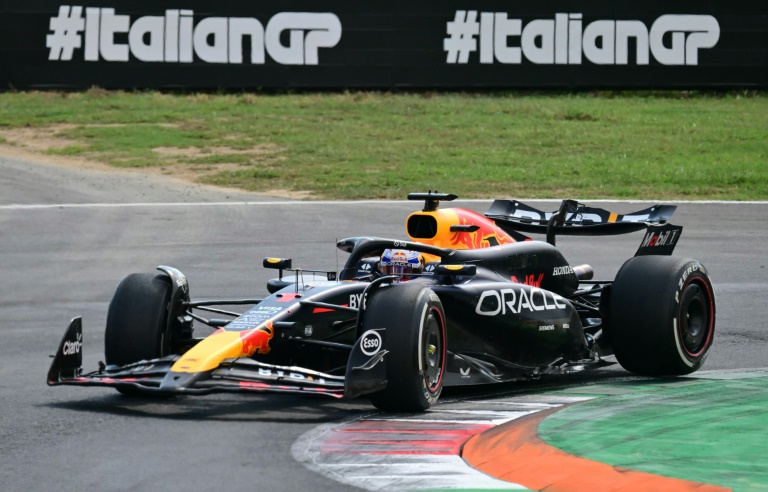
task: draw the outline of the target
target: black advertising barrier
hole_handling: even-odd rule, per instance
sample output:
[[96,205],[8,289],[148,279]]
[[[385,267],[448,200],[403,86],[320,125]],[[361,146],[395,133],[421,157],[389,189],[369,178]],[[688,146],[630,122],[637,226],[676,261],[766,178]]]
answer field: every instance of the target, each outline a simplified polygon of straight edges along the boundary
[[539,0],[534,2],[461,0],[357,1],[350,0],[220,1],[179,0],[174,2],[148,1],[4,0],[0,6],[0,89],[85,88],[288,89],[400,88],[473,89],[553,88],[570,89],[609,88],[707,88],[768,87],[768,2],[761,0],[662,1],[658,0]]

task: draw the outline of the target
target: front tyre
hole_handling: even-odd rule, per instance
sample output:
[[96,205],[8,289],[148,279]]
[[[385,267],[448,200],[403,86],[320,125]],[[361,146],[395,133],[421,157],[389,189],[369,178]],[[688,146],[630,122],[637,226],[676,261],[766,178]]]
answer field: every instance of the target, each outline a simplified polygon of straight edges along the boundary
[[168,314],[171,292],[170,280],[163,274],[136,273],[127,276],[119,283],[109,306],[105,334],[105,355],[107,364],[124,365],[137,361],[158,358],[168,354]]
[[386,348],[389,352],[385,355],[387,388],[370,396],[372,403],[381,410],[397,412],[421,412],[436,403],[442,390],[442,380],[445,372],[446,356],[446,332],[445,315],[441,301],[433,291],[422,284],[397,284],[382,288],[371,295],[367,303],[363,331],[386,327]]
[[701,368],[714,340],[716,307],[711,281],[705,268],[697,260],[664,256],[642,256],[629,259],[619,271],[611,289],[609,333],[617,360],[626,369],[637,374],[658,376],[665,375],[682,375],[691,373]]

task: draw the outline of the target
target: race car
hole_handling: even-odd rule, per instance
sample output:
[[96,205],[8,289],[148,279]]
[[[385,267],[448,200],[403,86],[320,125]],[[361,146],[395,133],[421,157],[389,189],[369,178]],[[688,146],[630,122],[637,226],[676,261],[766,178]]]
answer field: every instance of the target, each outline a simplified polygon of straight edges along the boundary
[[[188,279],[177,269],[160,265],[158,273],[130,274],[121,281],[109,306],[105,335],[105,359],[94,372],[82,372],[82,319],[73,318],[56,352],[47,379],[49,385],[110,386],[127,395],[192,395],[234,391],[314,394],[340,398],[368,397],[377,408],[388,411],[422,412],[437,402],[443,387],[497,383],[575,372],[615,363],[636,374],[660,376],[689,374],[701,367],[713,343],[716,316],[714,291],[706,268],[697,260],[671,256],[683,229],[667,222],[677,207],[662,204],[623,216],[566,199],[555,212],[544,212],[515,200],[495,200],[484,215],[464,208],[440,208],[439,203],[456,199],[455,195],[432,192],[410,194],[408,199],[425,201],[423,209],[407,216],[407,239],[353,237],[338,241],[337,247],[350,255],[340,272],[294,269],[290,258],[265,258],[262,266],[277,270],[278,276],[267,283],[268,296],[260,299],[191,300]],[[571,265],[555,246],[558,235],[596,236],[634,232],[645,232],[638,251],[624,263],[613,280],[594,280],[590,265]],[[194,336],[194,322],[216,330],[204,337]],[[243,313],[231,311],[235,305],[252,306]],[[542,234],[545,240],[532,240],[527,233]],[[225,318],[206,318],[210,312]]]

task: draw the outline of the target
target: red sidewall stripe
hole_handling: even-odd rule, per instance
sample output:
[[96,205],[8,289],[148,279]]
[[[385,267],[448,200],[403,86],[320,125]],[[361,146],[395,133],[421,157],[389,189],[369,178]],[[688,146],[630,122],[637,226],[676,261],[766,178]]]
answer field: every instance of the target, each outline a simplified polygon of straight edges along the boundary
[[[676,335],[680,341],[681,347],[689,358],[696,359],[706,352],[710,344],[712,339],[715,317],[713,297],[709,285],[702,279],[695,277],[688,280],[680,293],[684,292],[688,285],[695,282],[704,287],[709,304],[707,307],[708,313],[708,323],[706,340],[701,349],[695,353],[691,353],[687,348],[683,340],[681,331],[682,327],[682,323],[678,322],[678,331]],[[682,306],[678,306],[678,320],[681,314],[680,310]]]

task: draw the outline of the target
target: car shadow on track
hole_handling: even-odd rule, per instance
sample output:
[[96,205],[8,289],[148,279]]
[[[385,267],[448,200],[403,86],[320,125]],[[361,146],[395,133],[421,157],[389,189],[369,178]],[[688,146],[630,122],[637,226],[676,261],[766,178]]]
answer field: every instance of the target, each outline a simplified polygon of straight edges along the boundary
[[221,395],[197,397],[145,398],[127,396],[116,394],[48,403],[44,406],[86,413],[92,413],[177,420],[204,420],[254,422],[274,422],[311,423],[318,424],[335,421],[360,413],[372,412],[376,409],[364,398],[353,400],[333,401],[311,396],[277,395]]
[[661,379],[635,375],[624,370],[618,364],[599,369],[563,375],[544,375],[537,379],[516,381],[498,384],[482,385],[446,388],[443,392],[441,399],[473,399],[480,398],[487,399],[563,390],[568,388],[611,383],[626,383],[651,382]]
[[[320,424],[358,416],[362,417],[380,413],[365,397],[352,400],[332,400],[317,396],[266,394],[253,395],[229,394],[161,398],[124,396],[108,390],[105,394],[86,398],[66,399],[44,404],[49,407],[88,413],[181,420],[201,420],[260,422],[283,422]],[[491,385],[446,388],[440,401],[445,402],[478,399],[490,399],[564,389],[571,386],[637,381],[654,381],[650,378],[641,378],[621,370],[611,369],[601,369],[577,374],[554,376],[543,376],[537,380],[515,382]]]

